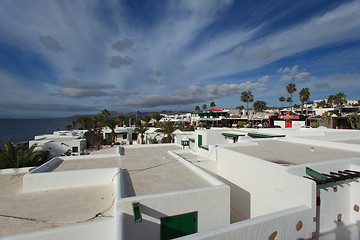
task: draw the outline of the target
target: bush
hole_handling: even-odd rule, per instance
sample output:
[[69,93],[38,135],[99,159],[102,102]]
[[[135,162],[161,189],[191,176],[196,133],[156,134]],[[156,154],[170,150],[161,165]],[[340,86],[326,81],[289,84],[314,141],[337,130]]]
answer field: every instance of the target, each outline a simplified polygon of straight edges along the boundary
[[318,128],[319,127],[319,123],[317,122],[312,122],[310,126],[313,128]]
[[239,127],[243,127],[246,123],[246,121],[238,121],[237,126]]
[[112,144],[111,140],[105,139],[101,140],[101,143],[99,144],[104,145],[112,145]]
[[347,120],[349,121],[347,122],[350,122],[352,129],[360,129],[360,115],[356,113],[355,113],[351,115],[349,115]]
[[161,139],[161,143],[168,143],[167,138],[168,137],[164,137]]

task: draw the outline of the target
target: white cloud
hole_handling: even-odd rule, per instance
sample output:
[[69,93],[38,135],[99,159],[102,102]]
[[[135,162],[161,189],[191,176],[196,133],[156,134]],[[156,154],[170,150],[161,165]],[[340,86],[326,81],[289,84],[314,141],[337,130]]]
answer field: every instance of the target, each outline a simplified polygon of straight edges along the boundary
[[311,79],[310,74],[311,73],[305,72],[301,72],[295,75],[295,79],[299,81],[305,81]]
[[127,66],[132,64],[133,61],[132,58],[131,58],[127,56],[123,57],[119,56],[112,56],[110,61],[109,64],[110,67],[115,69],[119,69],[123,66]]
[[293,80],[302,81],[306,81],[311,79],[313,77],[311,77],[309,72],[307,72],[299,70],[299,69],[298,65],[294,65],[292,68],[288,67],[283,68],[279,68],[278,72],[281,73],[285,74],[282,76],[280,81],[283,83],[287,83]]
[[44,36],[40,35],[39,41],[44,45],[47,50],[54,52],[61,52],[65,50],[60,46],[60,45],[57,40],[50,36]]
[[288,75],[283,75],[281,78],[281,82],[283,83],[287,83],[291,81],[293,77],[294,76]]
[[260,83],[264,84],[268,82],[270,77],[269,75],[264,75],[266,76],[263,76],[258,79],[258,83]]
[[104,90],[90,89],[82,89],[68,88],[64,88],[62,89],[61,90],[61,94],[66,97],[73,98],[85,98],[98,97],[102,97],[110,95],[105,91]]
[[87,89],[111,89],[115,88],[115,85],[113,84],[106,84],[94,82],[83,82],[77,81],[73,79],[61,79],[59,83],[61,87],[68,88]]
[[132,47],[134,44],[134,43],[133,39],[126,38],[121,40],[120,40],[115,43],[112,45],[112,49],[117,50],[115,51],[123,52],[125,50],[132,48]]
[[185,89],[178,90],[168,95],[147,95],[129,99],[116,102],[116,106],[122,106],[126,107],[135,106],[150,107],[175,105],[188,104],[207,101],[210,100],[217,99],[234,95],[239,94],[243,91],[248,90],[253,90],[260,89],[264,88],[264,84],[260,83],[245,82],[240,84],[224,84],[220,85],[210,84],[203,87],[192,85]]
[[241,46],[236,47],[233,51],[232,54],[234,58],[241,58],[243,55],[245,51],[245,47]]

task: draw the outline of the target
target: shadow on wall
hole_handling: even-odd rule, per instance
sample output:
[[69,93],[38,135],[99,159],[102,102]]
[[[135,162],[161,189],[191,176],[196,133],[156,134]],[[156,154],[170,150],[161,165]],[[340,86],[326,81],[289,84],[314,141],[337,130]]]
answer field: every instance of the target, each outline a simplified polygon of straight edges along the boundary
[[224,178],[204,168],[201,169],[205,171],[209,174],[215,177],[230,187],[230,223],[233,223],[252,218],[251,217],[251,196],[250,192],[247,191]]
[[121,193],[121,197],[123,198],[136,196],[136,195],[131,178],[129,173],[127,169],[122,169],[121,172],[122,179],[121,180],[122,185],[121,188],[122,192]]
[[[160,239],[160,224],[156,223],[143,219],[142,222],[135,222],[134,220],[134,216],[128,214],[124,214],[124,224],[123,228],[125,232],[125,239]],[[141,208],[143,215],[145,214],[144,210],[144,206],[142,204]]]
[[232,223],[244,220],[251,218],[251,194],[247,191],[242,188],[223,178],[219,176],[216,176],[218,179],[226,184],[230,187],[230,223]]

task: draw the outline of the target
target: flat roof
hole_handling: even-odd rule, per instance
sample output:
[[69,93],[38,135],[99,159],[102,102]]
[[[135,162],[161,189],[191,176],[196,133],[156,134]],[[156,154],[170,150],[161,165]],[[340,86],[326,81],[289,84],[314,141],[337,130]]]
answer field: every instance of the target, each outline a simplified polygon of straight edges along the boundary
[[340,142],[345,143],[356,144],[360,145],[360,139],[346,139],[342,140],[337,140],[334,142]]
[[212,186],[213,185],[202,177],[198,175],[178,160],[168,154],[168,151],[173,150],[179,150],[182,148],[175,145],[171,145],[167,146],[163,146],[135,148],[125,148],[125,155],[121,157],[121,167],[123,171],[125,179],[127,183],[125,187],[125,197],[153,194],[174,191],[200,188]]
[[348,151],[329,148],[314,146],[303,144],[291,143],[283,141],[279,141],[274,139],[266,139],[262,140],[254,140],[252,141],[258,143],[258,145],[252,146],[243,146],[225,147],[228,149],[241,153],[262,159],[276,163],[286,165],[294,165],[307,163],[314,162],[320,162],[324,161],[341,159],[355,157],[360,157],[360,153]]
[[[22,193],[23,177],[24,174],[0,174],[0,236],[4,236],[40,230],[73,224],[78,221],[89,220],[95,220],[94,216],[98,213],[112,206],[113,198],[111,192],[111,188],[110,184],[106,185],[101,185],[86,187],[52,190],[28,193]],[[112,208],[103,215],[110,216],[114,214]],[[103,217],[99,217],[95,219],[100,219]]]
[[[167,192],[181,190],[192,189],[212,186],[211,184],[172,156],[168,154],[168,151],[182,149],[178,146],[174,145],[158,145],[150,146],[146,145],[138,148],[134,147],[125,148],[125,155],[117,157],[103,157],[95,159],[91,158],[87,159],[62,161],[54,171],[65,171],[87,169],[102,168],[121,167],[125,182],[125,197],[135,196]],[[115,147],[93,152],[94,154],[111,153],[115,153]]]
[[[24,173],[18,174],[0,174],[0,236],[5,236],[74,224],[80,221],[91,221],[104,218],[100,216],[94,219],[95,215],[111,207],[104,215],[113,217],[113,200],[111,184],[33,192],[27,193],[22,193],[23,179]],[[109,157],[101,156],[97,159],[87,158],[76,160],[62,161],[54,171],[65,171],[85,169],[117,167],[122,167],[124,193],[123,197],[127,197],[168,192],[172,191],[192,189],[212,186],[213,185],[168,153],[169,150],[177,150],[182,149],[175,145],[160,146],[135,148],[134,147],[126,148],[124,156]],[[116,148],[105,148],[95,154],[114,153]]]

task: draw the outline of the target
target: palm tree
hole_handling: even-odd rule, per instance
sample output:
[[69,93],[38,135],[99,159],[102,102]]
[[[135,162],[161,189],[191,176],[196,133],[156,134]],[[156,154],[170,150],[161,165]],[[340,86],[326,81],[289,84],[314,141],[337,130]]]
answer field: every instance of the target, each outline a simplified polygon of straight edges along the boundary
[[89,129],[90,127],[90,123],[91,121],[89,117],[85,116],[82,116],[78,118],[77,121],[81,126],[81,129],[86,130],[84,129]]
[[292,101],[291,97],[288,97],[286,100],[287,103],[288,101],[289,105],[290,107],[290,105],[292,102]]
[[285,100],[285,98],[284,97],[280,97],[279,100],[281,103],[281,108],[283,108],[283,103]]
[[335,97],[334,95],[329,95],[328,100],[327,98],[327,103],[328,103],[330,107],[332,107],[334,103]]
[[216,105],[215,102],[211,102],[210,104],[210,108],[213,109],[214,109]]
[[207,109],[207,105],[205,103],[202,107],[203,110],[206,110]]
[[0,149],[0,168],[9,168],[15,165],[16,165],[17,152],[16,149],[10,141],[9,139],[8,141],[4,143],[4,149]]
[[199,112],[200,111],[200,107],[198,105],[195,107],[195,111]]
[[334,103],[337,104],[340,109],[340,115],[342,115],[342,108],[343,104],[346,104],[347,103],[346,96],[343,92],[339,92],[339,93],[335,95]]
[[156,112],[155,112],[152,117],[152,118],[156,120],[157,124],[159,122],[162,117],[163,119],[163,117],[160,113]]
[[68,131],[72,129],[72,125],[67,125],[65,126]]
[[251,91],[245,91],[243,92],[242,93],[240,99],[240,101],[248,103],[247,104],[247,116],[249,120],[249,102],[253,102],[254,98],[254,96],[253,96]]
[[103,109],[101,112],[101,113],[104,117],[105,121],[107,118],[110,114],[110,113],[107,109]]
[[258,101],[254,102],[253,106],[256,111],[258,111],[262,112],[262,110],[266,109],[267,105],[266,107],[266,102],[264,101]]
[[107,119],[105,121],[105,125],[111,129],[112,141],[110,142],[114,143],[115,142],[115,138],[116,132],[115,134],[115,129],[118,124],[118,122],[117,118],[113,117],[115,118]]
[[149,115],[145,115],[141,118],[145,123],[146,127],[150,126],[149,125],[150,120],[151,122],[152,117]]
[[4,148],[0,150],[0,168],[17,168],[22,167],[37,166],[41,164],[43,162],[47,161],[49,156],[49,151],[35,151],[35,149],[37,145],[36,144],[32,145],[29,149],[22,149],[21,147],[17,148],[8,140],[8,141],[4,143]]
[[120,115],[118,116],[117,117],[117,121],[118,119],[119,126],[123,127],[124,125],[125,120],[126,120],[125,116],[121,115]]
[[75,131],[76,127],[77,121],[72,121],[71,125],[72,123],[72,127]]
[[168,122],[162,122],[158,124],[159,129],[156,130],[156,132],[159,132],[165,134],[163,135],[167,135],[167,142],[170,143],[171,143],[172,138],[171,136],[172,134],[176,129],[171,121],[166,121]]
[[97,151],[98,150],[99,150],[101,140],[103,139],[102,130],[103,123],[104,121],[101,115],[96,115],[91,118],[91,123],[92,127],[91,132],[92,138],[91,136],[92,142],[92,144],[95,145]]
[[145,125],[141,123],[139,124],[138,124],[134,130],[138,133],[141,134],[141,144],[145,144],[144,140],[144,136],[145,132],[149,129],[148,128],[146,124]]
[[309,99],[310,95],[309,89],[308,88],[305,88],[301,89],[299,93],[299,97],[301,102],[301,112],[303,115],[303,106],[305,101],[306,103]]
[[290,105],[291,111],[292,114],[292,101],[293,103],[292,99],[292,95],[295,91],[296,93],[297,88],[296,90],[296,85],[294,83],[290,83],[287,87],[286,85],[286,90],[289,94],[291,99]]

